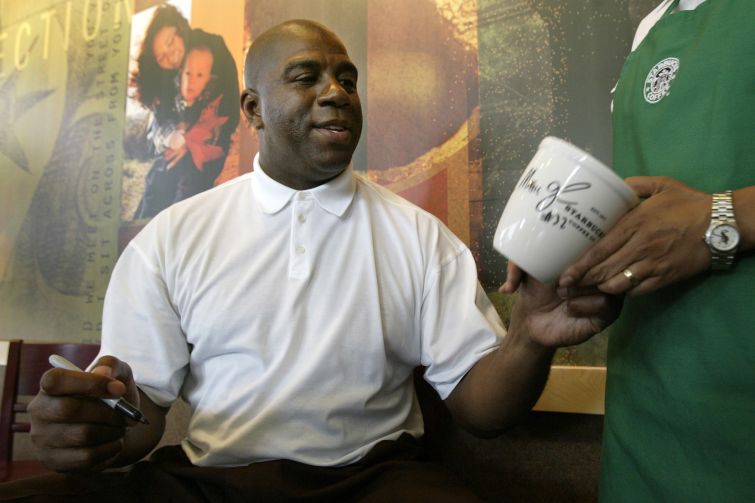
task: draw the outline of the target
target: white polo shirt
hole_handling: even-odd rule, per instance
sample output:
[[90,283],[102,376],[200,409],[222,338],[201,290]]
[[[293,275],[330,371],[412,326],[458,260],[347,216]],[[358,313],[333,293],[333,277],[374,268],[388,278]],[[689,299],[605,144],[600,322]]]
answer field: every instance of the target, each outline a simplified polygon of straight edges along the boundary
[[156,216],[125,249],[114,270],[105,301],[101,354],[112,354],[130,364],[139,387],[157,404],[168,407],[180,394],[193,408],[188,435],[182,445],[193,464],[205,466],[232,466],[273,459],[291,459],[312,465],[337,466],[358,461],[378,440],[398,438],[404,431],[420,437],[423,423],[413,390],[412,371],[419,364],[427,366],[426,378],[444,399],[476,361],[496,347],[505,333],[499,318],[477,280],[475,264],[468,248],[432,215],[349,170],[327,184],[308,191],[295,191],[266,176],[255,159],[255,171],[175,205]]

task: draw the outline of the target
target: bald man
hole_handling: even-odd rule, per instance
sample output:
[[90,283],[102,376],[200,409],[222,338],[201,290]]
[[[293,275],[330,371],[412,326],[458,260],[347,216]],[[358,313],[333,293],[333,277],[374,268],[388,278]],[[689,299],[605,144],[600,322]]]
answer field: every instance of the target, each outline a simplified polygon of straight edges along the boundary
[[[601,294],[561,300],[552,288],[525,281],[508,334],[479,284],[471,252],[438,219],[352,171],[350,161],[363,127],[356,69],[339,38],[320,24],[296,19],[270,29],[256,40],[247,54],[241,108],[261,141],[253,172],[167,209],[155,218],[127,247],[112,274],[105,305],[101,354],[89,374],[53,369],[42,378],[42,390],[30,406],[34,440],[41,459],[55,471],[89,473],[88,477],[57,477],[69,487],[76,479],[75,501],[115,497],[134,502],[152,497],[177,501],[477,501],[475,496],[438,467],[424,461],[419,443],[424,427],[413,385],[413,370],[420,365],[427,368],[424,375],[461,424],[485,436],[499,433],[532,407],[542,388],[555,347],[584,341],[616,317],[617,305]],[[100,470],[138,462],[156,445],[163,432],[165,412],[179,396],[192,407],[190,427],[181,446],[165,447],[124,474]],[[97,399],[122,396],[141,408],[150,424],[129,423]],[[26,491],[51,494],[51,482]]]

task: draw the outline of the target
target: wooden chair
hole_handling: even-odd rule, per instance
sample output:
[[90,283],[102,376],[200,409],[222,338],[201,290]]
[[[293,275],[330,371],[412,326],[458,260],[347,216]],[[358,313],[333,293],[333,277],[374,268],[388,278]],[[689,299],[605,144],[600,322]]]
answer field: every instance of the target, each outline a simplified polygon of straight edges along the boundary
[[13,441],[15,433],[30,432],[30,423],[20,420],[17,415],[26,412],[27,404],[31,396],[36,395],[39,390],[39,382],[43,373],[51,368],[48,360],[49,354],[59,354],[82,368],[86,367],[96,356],[99,350],[99,344],[63,343],[25,343],[20,340],[12,340],[9,344],[7,361],[0,410],[0,482],[18,479],[44,473],[47,471],[38,461],[22,460],[13,461]]

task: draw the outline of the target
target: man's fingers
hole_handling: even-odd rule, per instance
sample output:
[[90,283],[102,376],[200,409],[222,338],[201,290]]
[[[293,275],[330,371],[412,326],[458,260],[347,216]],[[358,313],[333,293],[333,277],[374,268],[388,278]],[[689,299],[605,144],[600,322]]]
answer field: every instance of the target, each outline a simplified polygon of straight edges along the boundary
[[[41,389],[47,394],[52,396],[71,395],[98,397],[120,397],[125,391],[124,383],[129,383],[132,379],[131,369],[127,364],[112,356],[104,356],[98,360],[92,372],[76,371],[54,368],[43,374],[40,383]],[[115,384],[114,379],[121,382]]]
[[672,179],[666,177],[646,176],[637,176],[626,178],[625,181],[641,199],[649,197],[663,190],[673,183]]
[[632,223],[633,212],[631,211],[620,219],[611,231],[594,245],[589,248],[572,264],[562,273],[559,279],[559,285],[566,287],[574,286],[585,280],[585,276],[595,268],[603,264],[630,241],[634,233],[634,227]]
[[557,289],[558,296],[563,299],[569,299],[587,296],[598,296],[604,294],[596,285],[591,285],[589,286],[583,286],[561,287]]
[[52,397],[39,395],[28,405],[29,411],[37,420],[48,424],[63,423],[71,423],[71,418],[75,418],[76,423],[82,424],[97,423],[105,423],[116,426],[126,426],[126,419],[98,398],[84,398],[80,396],[68,396]]
[[128,383],[133,380],[132,372],[130,366],[126,363],[112,356],[102,356],[97,362],[93,371],[93,372],[97,371],[101,366],[109,369],[109,376],[124,383]]
[[507,275],[505,283],[499,288],[499,292],[504,293],[514,293],[522,282],[524,277],[524,273],[513,261],[509,261],[507,265]]
[[[122,382],[118,380],[111,378],[108,383],[107,384],[107,389],[110,394],[114,397],[118,397],[123,396],[126,392],[126,385]],[[104,376],[110,378],[112,375],[112,368],[105,366],[99,366],[92,369],[91,373]]]
[[598,290],[597,286],[591,286],[581,287],[558,288],[558,296],[566,300],[566,308],[569,315],[578,318],[592,318],[601,329],[611,324],[617,318],[620,313],[623,302],[623,296],[608,295]]
[[31,434],[36,445],[48,448],[87,448],[94,444],[110,443],[118,440],[125,436],[126,426],[122,425],[112,425],[89,423],[66,424],[52,423],[46,424],[46,433],[43,437],[36,435],[34,430]]
[[118,397],[118,394],[114,394],[108,384],[112,382],[111,378],[93,373],[75,371],[57,368],[54,368],[44,373],[40,381],[40,387],[43,392],[51,396],[57,396],[74,395],[86,397],[94,397],[98,398],[107,397]]
[[117,394],[117,396],[125,396],[126,400],[134,401],[138,399],[138,392],[135,385],[131,368],[127,363],[112,356],[103,356],[98,360],[93,372],[102,367],[109,369],[110,376],[114,379],[108,386],[109,391]]
[[118,455],[123,449],[123,441],[121,439],[94,446],[90,446],[85,448],[59,448],[45,449],[45,456],[41,459],[44,464],[56,471],[65,472],[75,472],[83,470],[91,471],[96,470],[100,467],[106,467],[112,459]]
[[620,313],[623,302],[623,296],[603,295],[589,295],[587,296],[576,297],[567,301],[567,309],[570,315],[575,317],[584,318],[596,317],[601,320],[606,326],[615,320]]

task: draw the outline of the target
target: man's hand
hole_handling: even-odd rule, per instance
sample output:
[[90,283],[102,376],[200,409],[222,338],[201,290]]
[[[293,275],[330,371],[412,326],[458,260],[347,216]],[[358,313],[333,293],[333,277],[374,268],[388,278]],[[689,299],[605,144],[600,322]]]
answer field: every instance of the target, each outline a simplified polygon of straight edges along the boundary
[[[693,189],[678,181],[664,177],[633,177],[626,180],[641,198],[646,198],[642,203],[624,216],[608,233],[562,273],[558,284],[565,287],[596,285],[601,291],[613,294],[628,293],[632,295],[645,294],[707,270],[710,264],[710,252],[702,240],[710,220],[711,196]],[[631,272],[630,277],[624,274],[625,269]]]
[[51,469],[64,472],[94,470],[100,470],[110,466],[123,451],[127,427],[135,425],[99,399],[124,397],[133,404],[139,407],[140,399],[138,390],[132,378],[130,366],[113,357],[101,357],[92,372],[80,372],[56,368],[48,371],[41,378],[40,391],[28,407],[31,420],[31,437],[41,461]]
[[510,327],[511,331],[523,331],[531,341],[546,348],[554,348],[582,343],[614,322],[620,313],[623,297],[604,294],[594,287],[587,287],[556,290],[553,286],[540,283],[533,278],[524,276],[518,283],[519,298],[514,308]]
[[524,327],[533,341],[546,347],[555,347],[578,344],[604,329],[614,321],[620,313],[623,297],[606,295],[595,287],[562,287],[555,291],[552,287],[542,284],[527,276],[514,262],[508,261],[506,282],[499,288],[500,292],[510,294],[520,290],[522,296],[518,304],[518,309],[529,313],[516,313],[518,323],[525,323]]
[[534,278],[528,277],[511,262],[505,290],[519,290],[519,297],[513,309],[508,332],[499,349],[488,354],[476,363],[445,401],[455,418],[470,431],[483,436],[498,434],[516,422],[533,406],[540,394],[547,378],[552,356],[557,347],[581,343],[604,329],[618,317],[623,297],[604,294],[593,287],[570,292],[537,282]]

